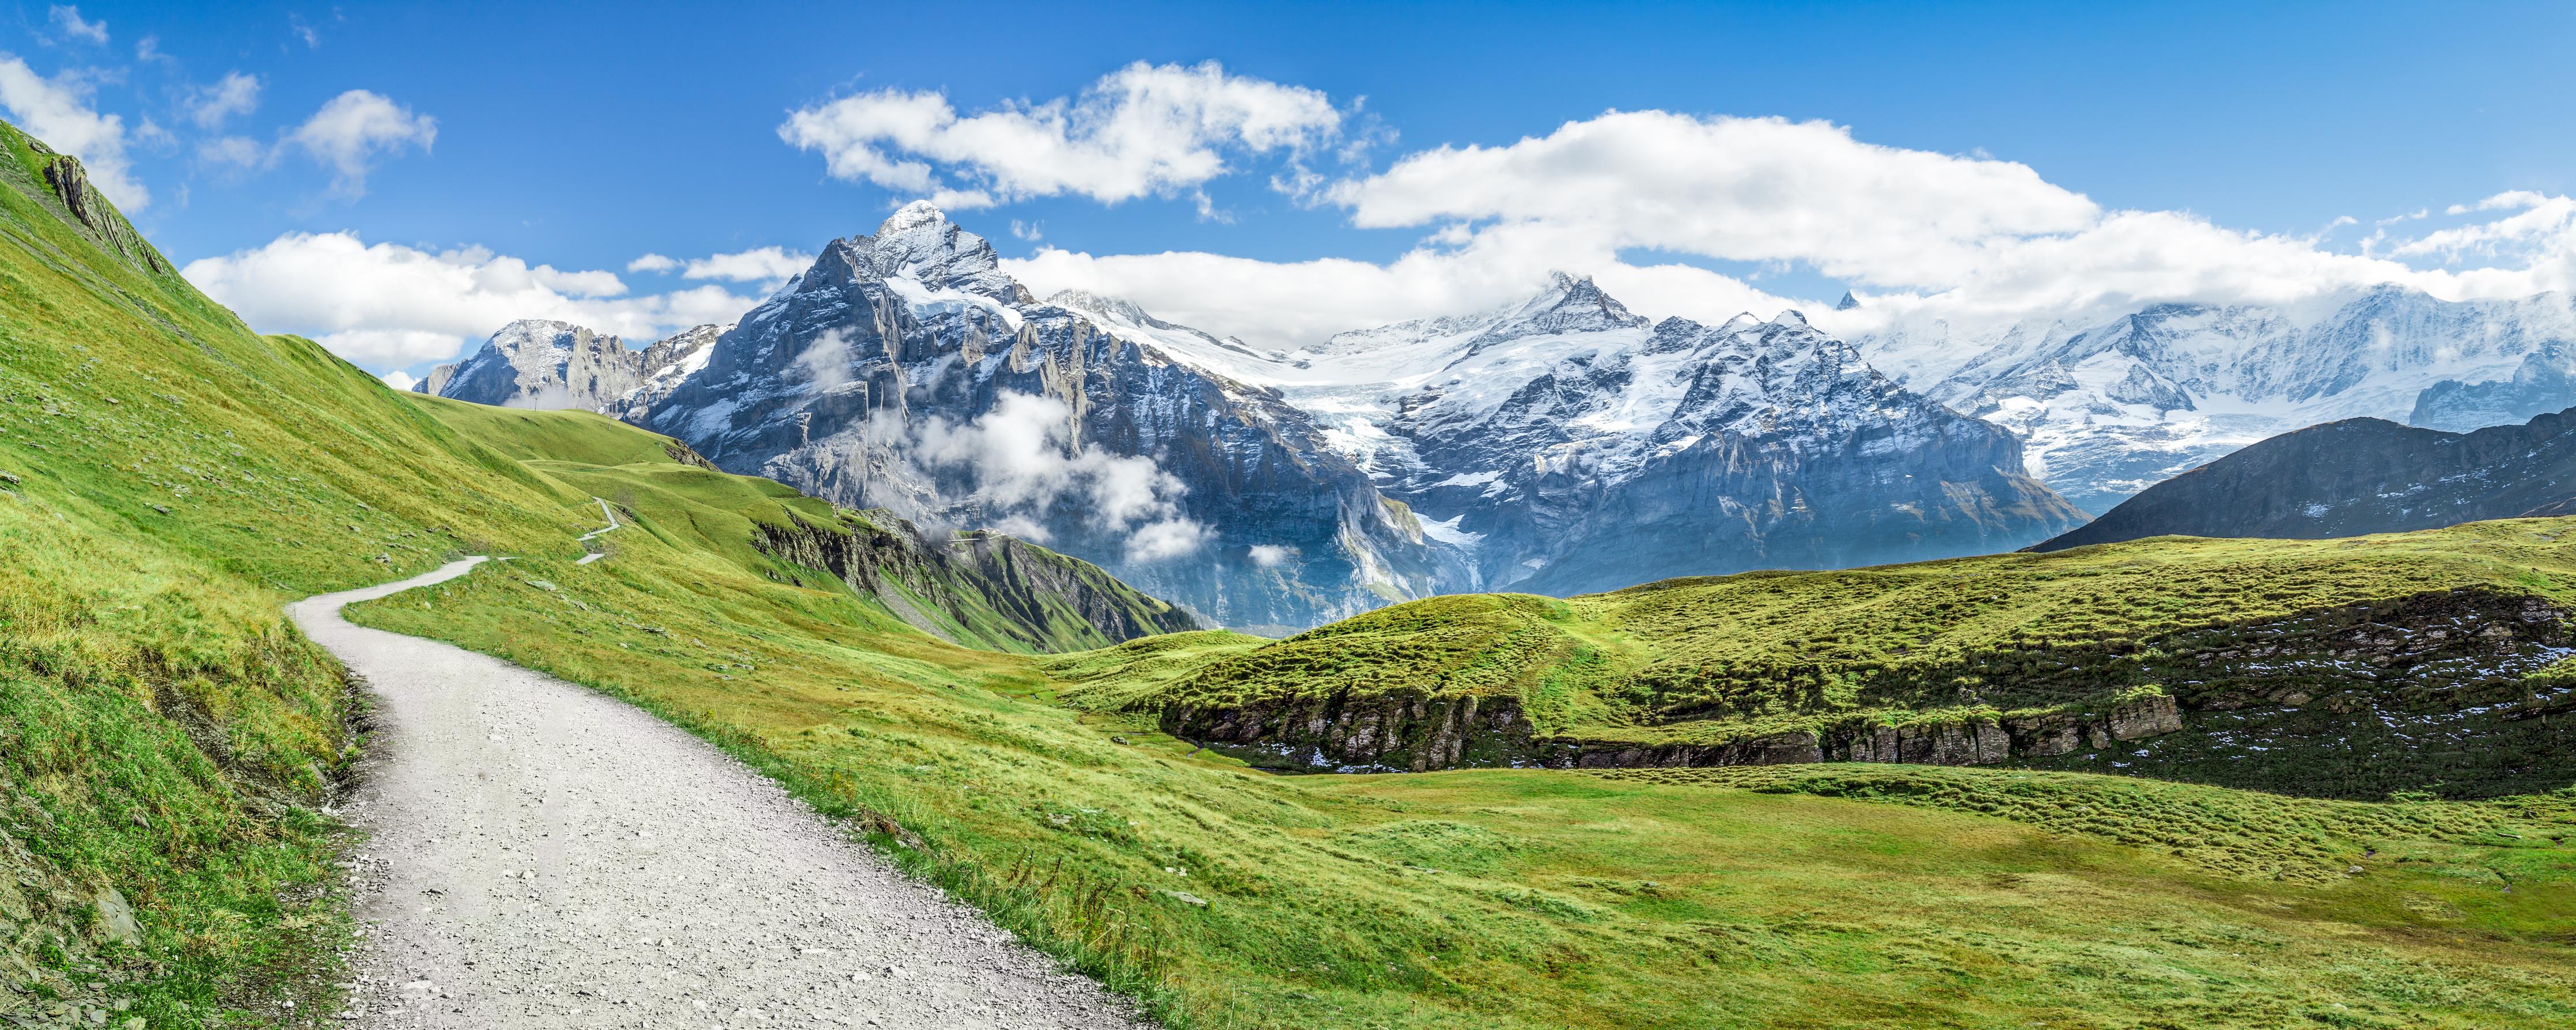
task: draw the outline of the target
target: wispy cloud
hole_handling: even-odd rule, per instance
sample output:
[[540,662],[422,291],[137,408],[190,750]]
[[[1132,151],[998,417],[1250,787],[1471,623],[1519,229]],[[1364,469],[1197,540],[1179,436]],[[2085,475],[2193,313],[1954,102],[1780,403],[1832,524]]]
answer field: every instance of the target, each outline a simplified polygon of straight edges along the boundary
[[415,147],[427,153],[436,139],[437,125],[433,117],[418,114],[384,96],[367,90],[354,88],[330,100],[288,137],[289,141],[335,171],[334,191],[348,197],[363,196],[367,177],[380,155]]

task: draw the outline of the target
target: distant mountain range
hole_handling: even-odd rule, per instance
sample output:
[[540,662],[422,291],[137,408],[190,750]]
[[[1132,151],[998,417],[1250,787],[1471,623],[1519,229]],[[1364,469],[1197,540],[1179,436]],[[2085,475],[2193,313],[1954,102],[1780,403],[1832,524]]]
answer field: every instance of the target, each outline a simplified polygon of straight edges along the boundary
[[2465,434],[2412,427],[2369,418],[2338,421],[2267,439],[2151,487],[2083,526],[2031,548],[2037,552],[2163,535],[2218,537],[2325,538],[2436,528],[2467,522],[2535,514],[2561,515],[2576,492],[2576,409],[2536,417],[2525,424],[2492,427]]
[[2027,322],[1985,332],[1954,332],[1945,323],[1907,323],[1857,339],[1867,358],[1937,401],[2012,429],[2028,446],[2031,473],[2089,512],[2104,512],[2140,490],[2258,440],[2322,423],[2364,416],[2458,432],[2522,421],[2576,404],[2576,299],[2561,291],[2508,300],[2446,301],[2390,284],[2291,306],[2162,304],[2101,320]]
[[2012,549],[2069,529],[2084,516],[2026,472],[2015,435],[1910,392],[1792,312],[1767,323],[1744,317],[1714,327],[1674,318],[1650,325],[1589,281],[1560,276],[1529,300],[1492,311],[1347,333],[1317,351],[1274,352],[1164,321],[1123,300],[1067,292],[1041,301],[1001,271],[991,246],[924,203],[900,209],[872,234],[833,241],[807,270],[732,327],[700,327],[643,351],[563,323],[521,322],[421,389],[485,403],[595,408],[683,439],[728,471],[763,474],[846,504],[884,506],[907,519],[1017,531],[1089,560],[1226,626],[1294,629],[1434,592],[1505,588],[1572,593],[1685,574],[1898,561]]
[[766,475],[850,505],[880,505],[923,523],[1002,528],[1050,543],[1230,627],[1293,629],[1433,592],[1506,589],[1569,595],[1684,574],[1888,563],[2012,549],[2064,534],[2149,486],[2256,441],[2318,423],[2366,416],[2462,431],[2576,405],[2576,308],[2558,292],[2512,301],[2447,302],[2391,285],[2295,307],[2160,304],[2105,320],[2026,323],[1979,334],[1913,321],[1844,342],[1792,312],[1713,325],[1637,315],[1589,280],[1559,274],[1529,299],[1492,310],[1352,331],[1313,348],[1279,352],[1161,320],[1126,300],[1071,291],[1041,300],[1003,272],[989,244],[918,202],[867,234],[833,242],[810,268],[733,326],[699,326],[642,350],[565,322],[517,322],[419,388],[482,403],[595,409],[683,438],[729,470]]

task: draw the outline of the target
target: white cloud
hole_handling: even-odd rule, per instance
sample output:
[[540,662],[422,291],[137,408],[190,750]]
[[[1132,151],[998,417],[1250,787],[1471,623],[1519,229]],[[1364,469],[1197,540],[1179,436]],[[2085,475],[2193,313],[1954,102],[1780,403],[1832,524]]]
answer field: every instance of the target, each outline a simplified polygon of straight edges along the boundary
[[1248,556],[1258,567],[1276,567],[1286,562],[1297,554],[1297,549],[1288,546],[1264,544],[1250,547]]
[[667,273],[680,267],[680,261],[658,253],[647,253],[628,263],[626,270],[630,272]]
[[688,279],[719,279],[737,282],[778,283],[805,270],[813,264],[816,256],[775,246],[768,246],[730,254],[718,254],[688,261],[682,274]]
[[566,271],[473,247],[434,252],[388,243],[366,244],[353,233],[288,233],[262,247],[192,262],[182,271],[188,279],[262,331],[303,333],[362,366],[396,367],[449,358],[513,320],[552,317],[634,339],[652,339],[687,326],[732,320],[756,302],[711,285],[660,294],[631,296],[618,276],[606,271]]
[[236,71],[228,73],[214,84],[193,88],[184,104],[188,117],[201,128],[212,130],[218,128],[227,117],[237,114],[248,114],[256,109],[262,84],[257,77]]
[[1116,456],[1093,445],[1073,446],[1073,413],[1067,405],[1054,398],[1006,391],[992,408],[966,426],[933,418],[916,431],[915,460],[934,466],[971,469],[984,523],[1040,543],[1048,540],[1042,524],[1049,511],[1063,505],[1084,513],[1096,529],[1124,535],[1126,555],[1130,561],[1161,561],[1194,551],[1211,536],[1206,527],[1180,514],[1177,503],[1187,486],[1145,456]]
[[132,212],[149,206],[150,192],[133,176],[125,151],[127,140],[121,116],[103,115],[90,106],[87,86],[68,74],[51,80],[38,76],[22,59],[0,52],[0,103],[19,127],[55,149],[81,158],[90,180],[118,206]]
[[1476,312],[1523,299],[1540,290],[1552,269],[1593,275],[1606,290],[1639,311],[1717,321],[1749,309],[1767,315],[1797,304],[1724,275],[1679,264],[1640,266],[1621,262],[1614,252],[1578,234],[1531,223],[1482,231],[1454,246],[1433,240],[1385,264],[1338,258],[1280,263],[1200,252],[1097,256],[1047,247],[1026,259],[1004,259],[1004,268],[1042,297],[1070,288],[1130,299],[1162,318],[1275,348],[1311,347],[1337,332],[1423,317]]
[[334,191],[351,198],[365,193],[365,179],[378,155],[412,146],[428,152],[436,137],[436,121],[431,116],[419,115],[384,96],[357,88],[334,97],[288,137],[290,141],[302,147],[314,159],[335,169]]
[[381,376],[381,380],[389,387],[397,391],[411,391],[419,381],[403,371],[396,370]]
[[103,45],[110,41],[105,21],[87,21],[82,18],[76,6],[58,6],[50,7],[49,20],[54,27],[68,36]]
[[1735,261],[1801,261],[1832,275],[1894,285],[1939,285],[1992,239],[2080,230],[2096,222],[2100,208],[2084,196],[2049,183],[2025,165],[1872,145],[1856,141],[1844,126],[1770,118],[1697,118],[1657,111],[1613,112],[1504,147],[1446,147],[1407,156],[1381,175],[1334,185],[1323,196],[1348,208],[1358,227],[1417,227],[1443,220],[1533,222],[1580,231],[1598,247],[1658,249]]
[[[2330,245],[2338,220],[2314,235],[2238,231],[2183,211],[2108,210],[2016,163],[1870,145],[1827,122],[1692,117],[1651,111],[1611,113],[1501,147],[1445,147],[1404,157],[1383,173],[1316,187],[1314,196],[1348,208],[1355,226],[1421,230],[1416,248],[1385,264],[1338,259],[1275,263],[1199,252],[1099,255],[1048,248],[1004,265],[1041,295],[1067,287],[1130,298],[1172,320],[1279,348],[1313,344],[1336,331],[1489,307],[1533,293],[1549,268],[1590,275],[1640,313],[1714,320],[1797,307],[1834,332],[1860,333],[1906,318],[1998,322],[2037,317],[2088,317],[2163,301],[2286,303],[2390,281],[2448,298],[2512,296],[2576,287],[2576,200],[2517,190],[2449,209],[2471,223],[2391,240],[2388,225],[2425,218],[2424,211],[2388,221],[2359,245]],[[1826,299],[1772,295],[1754,277],[1698,267],[1699,259],[1831,275],[1872,298],[1861,310],[1835,313]]]
[[1043,222],[1025,222],[1014,218],[1009,226],[1012,237],[1029,242],[1037,242],[1043,239]]
[[196,151],[199,160],[207,164],[245,169],[258,167],[271,160],[272,152],[256,141],[242,136],[223,136],[200,141]]
[[1342,116],[1321,91],[1228,74],[1212,60],[1195,66],[1131,64],[1097,80],[1079,96],[1035,104],[1015,103],[961,116],[943,94],[885,88],[795,110],[777,132],[790,145],[823,153],[830,175],[923,196],[948,209],[971,209],[1023,198],[1075,194],[1110,204],[1140,197],[1195,193],[1203,184],[1230,171],[1228,153],[1287,154],[1293,161],[1340,136]]

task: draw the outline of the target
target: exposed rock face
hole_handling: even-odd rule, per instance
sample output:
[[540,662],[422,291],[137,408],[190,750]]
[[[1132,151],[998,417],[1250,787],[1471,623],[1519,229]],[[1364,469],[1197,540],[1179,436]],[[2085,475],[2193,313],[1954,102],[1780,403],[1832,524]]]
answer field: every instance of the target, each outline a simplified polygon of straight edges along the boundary
[[152,274],[171,274],[174,268],[111,204],[98,194],[77,156],[58,153],[31,136],[20,136],[28,148],[45,160],[42,169],[44,184],[63,205],[75,222],[111,252]]
[[1938,401],[2013,429],[2027,444],[2031,472],[2081,507],[2099,513],[2153,484],[2261,439],[2316,424],[2359,417],[2395,420],[2452,432],[2516,422],[2576,404],[2576,297],[2558,291],[2517,299],[2447,301],[2390,284],[2291,308],[2245,305],[2160,304],[2106,319],[2026,322],[1987,330],[1953,330],[1947,324],[1900,324],[1873,332],[1859,341],[1871,360]]
[[1671,575],[1721,574],[1760,568],[1838,568],[1993,552],[2079,524],[2084,515],[2024,473],[2019,443],[2010,433],[1907,392],[1868,366],[1850,346],[1814,330],[1793,312],[1769,323],[1746,318],[1715,328],[1676,318],[1656,324],[1638,349],[1561,362],[1489,407],[1444,396],[1413,400],[1389,430],[1412,443],[1420,464],[1394,492],[1425,517],[1479,537],[1476,551],[1487,584],[1561,596],[1612,589]]
[[1004,634],[1004,643],[1039,652],[1087,649],[1161,633],[1204,628],[1182,608],[1138,592],[1095,566],[998,534],[974,532],[937,537],[880,509],[846,519],[840,533],[796,523],[792,528],[760,524],[758,549],[789,562],[831,572],[863,595],[875,597],[916,627],[956,643],[960,626]]
[[[2029,696],[2094,694],[2127,682],[2162,682],[2164,690],[1998,715],[1943,717],[1936,712],[1894,727],[1818,711],[1814,729],[1690,743],[1647,743],[1548,736],[1535,731],[1512,696],[1350,698],[1338,695],[1227,707],[1164,709],[1162,729],[1265,765],[1303,770],[1412,771],[1457,767],[1536,766],[1563,768],[1681,767],[1855,761],[1956,765],[2013,765],[2107,771],[2314,795],[2377,799],[2395,790],[2435,789],[2446,796],[2475,797],[2547,791],[2576,781],[2576,742],[2562,722],[2576,707],[2576,681],[2531,677],[2571,653],[2564,612],[2537,598],[2463,589],[2313,612],[2272,622],[2176,631],[2143,650],[2132,643],[2055,647],[2048,662],[1985,654],[1921,675],[1924,684],[1948,684],[1965,671],[1985,674],[1985,691]],[[1900,683],[1881,694],[1921,694]]]
[[1534,735],[1516,700],[1506,697],[1396,698],[1356,704],[1335,694],[1272,707],[1174,708],[1163,713],[1160,726],[1175,737],[1243,750],[1258,763],[1352,771],[1410,771],[1496,765],[1571,768],[1685,767],[1790,764],[1841,761],[1949,765],[2004,765],[2017,757],[2044,758],[2183,730],[2180,709],[2172,697],[2156,696],[2121,702],[2102,713],[2062,712],[1997,719],[1915,722],[1897,726],[1854,724],[1823,731],[1795,731],[1705,743],[1637,743]]
[[563,322],[531,319],[514,322],[494,334],[483,348],[461,363],[439,366],[414,387],[416,391],[482,404],[540,409],[598,409],[642,383],[640,356],[628,349],[620,338]]
[[1661,578],[1771,568],[1841,567],[1988,552],[2043,538],[2080,522],[2083,515],[2023,472],[2024,458],[2013,434],[1908,392],[1792,311],[1766,323],[1745,315],[1715,328],[1680,318],[1651,324],[1588,280],[1558,274],[1546,289],[1518,304],[1471,316],[1429,319],[1342,334],[1318,352],[1265,356],[1247,349],[1201,354],[1332,422],[1334,443],[1423,519],[1426,532],[1470,557],[1476,589],[1511,589],[1563,595],[1623,587]]
[[700,325],[655,342],[637,355],[637,366],[641,379],[638,385],[598,408],[602,413],[631,422],[638,422],[689,377],[705,367],[715,342],[735,325],[728,323],[721,325]]
[[1175,357],[1180,348],[1227,346],[1186,330],[1157,330],[1086,309],[1079,295],[1044,304],[999,270],[993,248],[925,203],[901,209],[873,234],[833,241],[807,270],[709,347],[705,367],[631,420],[687,441],[727,471],[764,475],[845,504],[885,506],[905,518],[953,525],[1008,526],[1232,627],[1307,626],[1464,583],[1412,516],[1324,443],[1314,422],[1277,395]]
[[418,392],[489,405],[551,410],[577,408],[618,416],[647,411],[689,375],[702,368],[714,340],[731,326],[701,325],[637,350],[629,349],[621,338],[564,322],[532,319],[514,322],[493,335],[482,348],[462,362],[437,366],[413,388]]
[[2040,551],[2164,535],[2316,539],[2435,528],[2464,522],[2520,516],[2576,497],[2576,410],[2539,416],[2526,424],[2493,427],[2464,434],[2402,426],[2377,419],[2344,420],[2273,437],[2153,486],[2090,523],[2031,548]]

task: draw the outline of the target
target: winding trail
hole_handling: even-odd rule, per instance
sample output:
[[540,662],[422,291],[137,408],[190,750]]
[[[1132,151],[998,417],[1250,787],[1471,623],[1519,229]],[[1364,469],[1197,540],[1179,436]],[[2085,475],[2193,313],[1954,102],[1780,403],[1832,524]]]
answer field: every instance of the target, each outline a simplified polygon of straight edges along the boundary
[[632,705],[453,645],[356,626],[341,618],[341,606],[461,577],[484,560],[478,556],[397,583],[310,598],[288,607],[301,629],[366,679],[379,699],[380,732],[350,815],[370,836],[357,862],[357,911],[366,929],[353,1005],[336,1024],[375,1027],[693,1027],[1142,1028],[1129,1003],[1020,944],[973,911],[908,878],[772,783],[714,748]]

